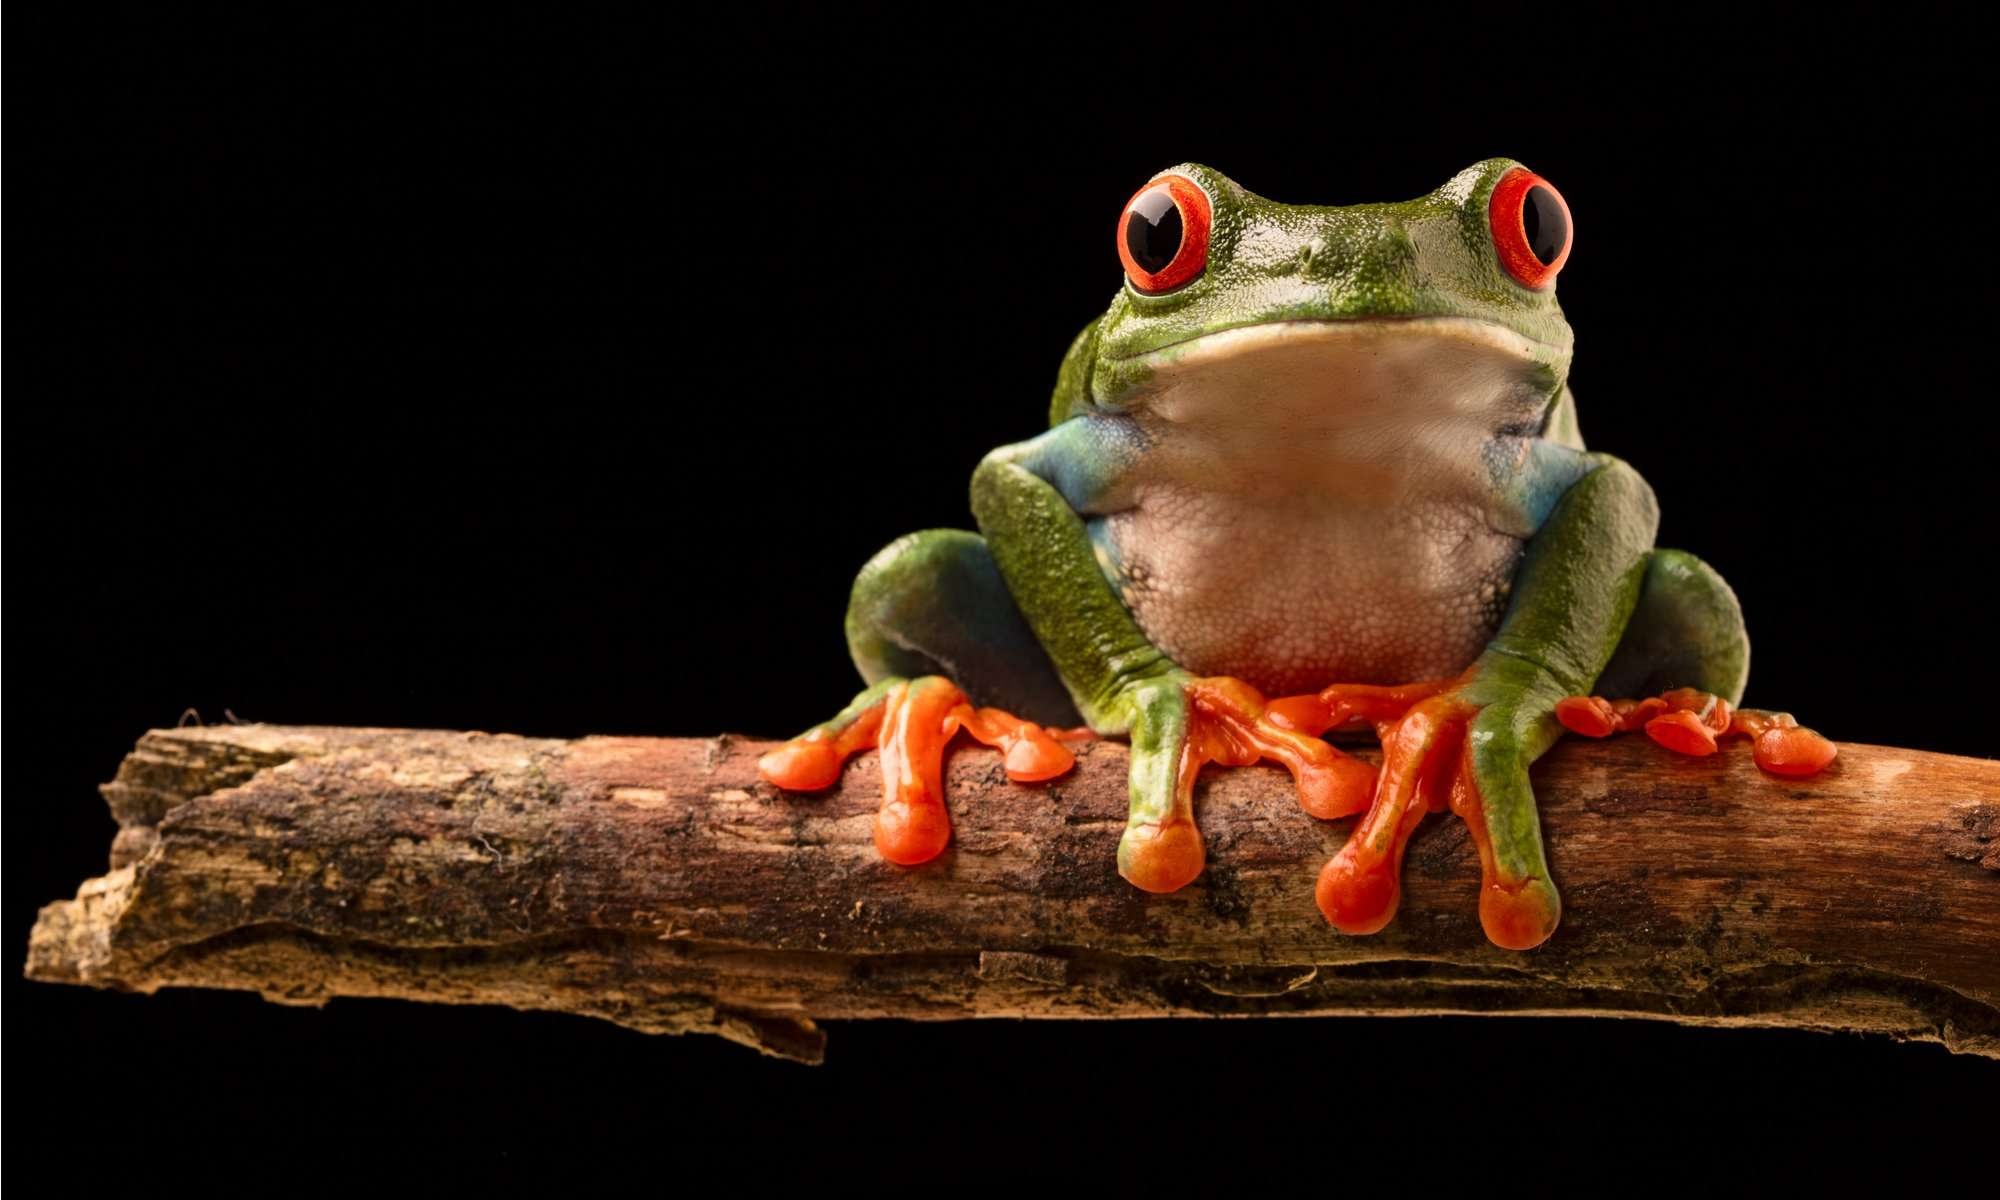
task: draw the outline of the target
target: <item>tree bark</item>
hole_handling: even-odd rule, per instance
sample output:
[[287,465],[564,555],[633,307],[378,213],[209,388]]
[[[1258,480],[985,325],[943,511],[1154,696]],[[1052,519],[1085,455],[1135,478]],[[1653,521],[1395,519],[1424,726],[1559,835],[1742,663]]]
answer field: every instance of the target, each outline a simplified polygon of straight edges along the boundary
[[1125,814],[1125,748],[1112,742],[1086,744],[1071,775],[1040,787],[1009,784],[992,752],[960,743],[946,771],[955,839],[938,861],[910,870],[880,860],[870,838],[881,785],[874,754],[858,758],[832,793],[788,796],[757,781],[754,762],[768,744],[739,738],[554,740],[474,733],[240,725],[149,732],[102,791],[120,825],[107,874],[42,910],[28,949],[30,978],[149,992],[166,985],[250,989],[280,1003],[318,1005],[335,996],[381,996],[574,1012],[653,1032],[710,1032],[803,1061],[823,1054],[817,1019],[1464,1013],[1641,1016],[1696,1023],[1871,1031],[2000,1058],[2000,762],[1849,744],[1824,776],[1791,782],[1760,774],[1741,742],[1708,759],[1680,759],[1638,737],[1564,741],[1534,770],[1543,826],[1565,903],[1563,925],[1543,948],[1520,954],[1489,945],[1477,920],[1477,854],[1457,819],[1433,815],[1410,845],[1400,915],[1375,937],[1343,938],[1316,911],[1312,884],[1352,822],[1317,822],[1298,809],[1287,774],[1270,767],[1205,772],[1197,804],[1210,855],[1202,878],[1175,895],[1142,894],[1116,875],[1113,855]]

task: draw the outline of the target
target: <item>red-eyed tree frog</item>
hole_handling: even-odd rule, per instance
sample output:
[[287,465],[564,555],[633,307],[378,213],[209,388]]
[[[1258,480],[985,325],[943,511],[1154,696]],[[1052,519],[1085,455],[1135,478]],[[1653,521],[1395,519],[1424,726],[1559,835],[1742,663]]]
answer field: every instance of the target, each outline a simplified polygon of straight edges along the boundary
[[[932,859],[950,839],[940,779],[944,744],[960,729],[1003,749],[1006,771],[1019,781],[1053,778],[1074,762],[1062,740],[1089,734],[1130,738],[1130,815],[1115,856],[1121,875],[1144,890],[1170,893],[1198,877],[1205,860],[1191,800],[1201,766],[1275,760],[1292,770],[1303,808],[1321,819],[1365,813],[1318,879],[1316,900],[1330,923],[1351,935],[1379,931],[1396,912],[1402,851],[1424,813],[1448,807],[1468,823],[1483,865],[1480,919],[1494,943],[1523,950],[1547,940],[1560,919],[1527,768],[1569,728],[1596,736],[1639,727],[1684,753],[1712,753],[1718,734],[1747,733],[1767,770],[1802,775],[1827,764],[1834,747],[1786,716],[1734,710],[1747,680],[1748,642],[1737,598],[1716,571],[1688,553],[1653,547],[1658,515],[1652,489],[1623,461],[1585,449],[1567,379],[1573,340],[1553,288],[1573,246],[1570,211],[1555,187],[1519,163],[1493,158],[1411,202],[1333,208],[1276,204],[1192,162],[1155,175],[1125,205],[1116,230],[1124,287],[1073,343],[1059,370],[1046,433],[989,453],[971,478],[978,533],[937,529],[901,537],[861,568],[846,616],[847,645],[868,688],[837,715],[763,758],[762,777],[786,790],[831,787],[849,754],[879,745],[887,793],[875,827],[880,853],[904,865]],[[1373,726],[1385,751],[1379,772],[1321,736],[1348,726]]]

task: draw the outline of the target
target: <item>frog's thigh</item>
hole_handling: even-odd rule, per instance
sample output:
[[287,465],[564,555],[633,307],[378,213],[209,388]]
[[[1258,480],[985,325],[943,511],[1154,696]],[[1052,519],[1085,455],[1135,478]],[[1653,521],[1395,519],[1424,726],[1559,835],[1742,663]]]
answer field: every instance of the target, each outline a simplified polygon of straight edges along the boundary
[[1083,723],[1051,660],[1030,631],[981,536],[960,530],[929,530],[900,537],[867,562],[855,580],[845,624],[850,652],[864,679],[871,683],[888,676],[945,675],[957,683],[977,705],[999,707],[1046,726],[1077,726]]
[[1645,697],[1678,687],[1693,687],[1738,702],[1747,681],[1749,645],[1738,600],[1726,581],[1710,565],[1683,551],[1660,549],[1651,553],[1638,602],[1615,652],[1593,691],[1607,697]]

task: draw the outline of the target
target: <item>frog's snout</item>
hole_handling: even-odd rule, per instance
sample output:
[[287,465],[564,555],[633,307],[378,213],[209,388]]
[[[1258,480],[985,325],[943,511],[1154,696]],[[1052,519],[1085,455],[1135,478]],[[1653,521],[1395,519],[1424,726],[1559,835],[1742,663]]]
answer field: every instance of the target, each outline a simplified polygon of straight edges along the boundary
[[1418,273],[1417,247],[1406,230],[1398,226],[1375,230],[1363,243],[1322,233],[1306,240],[1288,262],[1282,272],[1314,286],[1326,288],[1334,299],[1352,295],[1357,287],[1413,283]]

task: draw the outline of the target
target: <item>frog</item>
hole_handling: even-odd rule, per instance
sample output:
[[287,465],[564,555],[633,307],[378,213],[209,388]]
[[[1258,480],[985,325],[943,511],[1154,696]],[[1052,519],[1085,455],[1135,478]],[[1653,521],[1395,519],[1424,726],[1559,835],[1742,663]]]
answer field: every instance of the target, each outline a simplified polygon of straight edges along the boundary
[[[884,791],[873,838],[882,857],[911,868],[937,858],[951,838],[941,779],[946,744],[961,731],[998,749],[1009,778],[1035,783],[1071,769],[1076,738],[1127,739],[1129,815],[1114,852],[1118,874],[1147,893],[1175,893],[1203,873],[1207,851],[1194,814],[1195,781],[1204,767],[1276,762],[1290,771],[1301,808],[1317,819],[1359,818],[1313,886],[1318,909],[1341,935],[1377,933],[1398,911],[1404,850],[1425,814],[1448,809],[1466,824],[1480,860],[1479,923],[1496,946],[1531,950],[1555,933],[1561,913],[1528,770],[1566,731],[1598,736],[1644,728],[1666,747],[1701,755],[1730,733],[1752,737],[1760,765],[1779,774],[1807,774],[1830,761],[1831,744],[1785,714],[1741,709],[1750,649],[1740,601],[1719,572],[1690,552],[1655,546],[1660,510],[1650,485],[1624,460],[1585,448],[1569,376],[1575,338],[1554,293],[1573,246],[1573,219],[1561,191],[1516,159],[1476,162],[1417,200],[1338,207],[1266,200],[1202,163],[1185,162],[1153,175],[1128,199],[1116,226],[1122,286],[1063,355],[1042,432],[986,454],[970,479],[975,530],[930,529],[899,537],[860,568],[844,619],[848,651],[866,687],[841,711],[760,758],[763,781],[792,792],[831,788],[853,754],[879,748]],[[1372,731],[1382,747],[1379,767],[1337,743]]]

